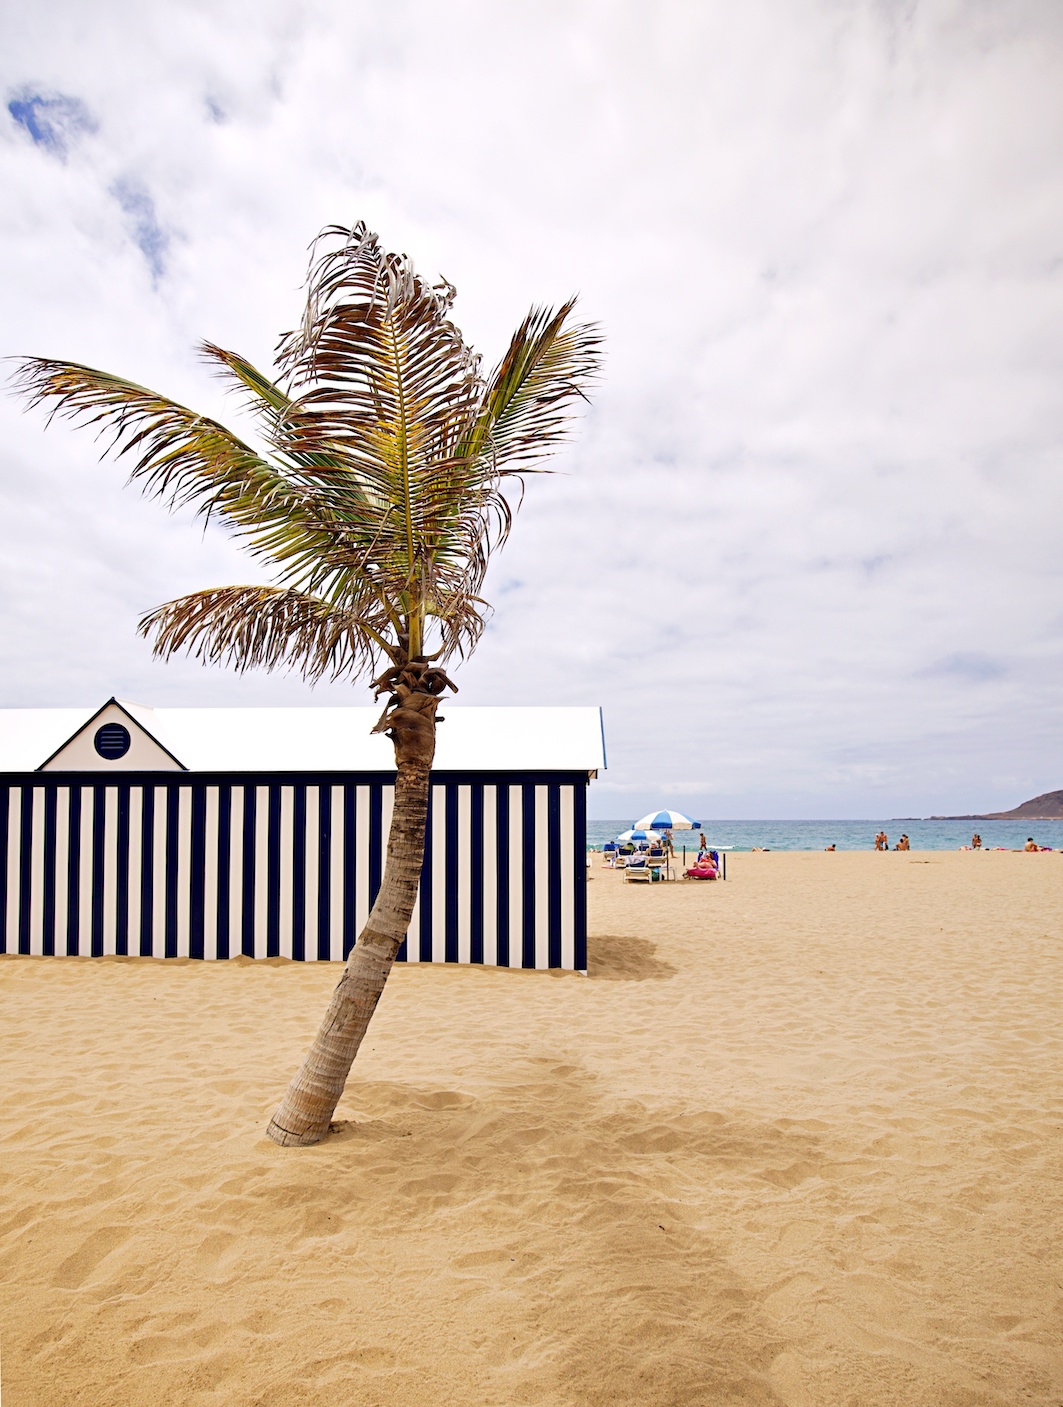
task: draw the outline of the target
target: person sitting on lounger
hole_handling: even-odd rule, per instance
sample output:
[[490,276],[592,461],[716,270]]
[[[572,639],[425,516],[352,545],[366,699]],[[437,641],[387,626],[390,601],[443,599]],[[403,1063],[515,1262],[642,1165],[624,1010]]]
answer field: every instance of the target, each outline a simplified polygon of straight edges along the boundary
[[685,878],[697,880],[716,880],[718,873],[717,869],[706,858],[688,869],[684,873]]

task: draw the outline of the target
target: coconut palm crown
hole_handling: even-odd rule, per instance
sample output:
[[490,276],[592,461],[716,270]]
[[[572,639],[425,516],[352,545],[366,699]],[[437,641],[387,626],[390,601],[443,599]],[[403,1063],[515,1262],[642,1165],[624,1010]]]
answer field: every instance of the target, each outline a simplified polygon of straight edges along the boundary
[[237,354],[205,342],[201,352],[241,397],[257,424],[256,448],[218,422],[127,380],[74,363],[34,357],[19,361],[14,384],[26,401],[96,429],[109,451],[132,463],[130,479],[173,508],[188,506],[224,525],[271,574],[273,584],[218,587],[179,597],[146,614],[139,625],[162,659],[183,651],[236,669],[293,667],[309,680],[368,677],[387,701],[377,728],[392,737],[396,755],[395,803],[383,883],[313,1045],[268,1129],[277,1142],[302,1145],[322,1138],[413,911],[421,866],[439,695],[453,684],[443,669],[450,658],[467,655],[483,632],[488,607],[480,594],[489,556],[506,538],[513,518],[507,488],[523,489],[522,475],[559,446],[599,364],[600,339],[593,325],[569,323],[574,302],[530,311],[489,376],[449,316],[455,291],[449,283],[427,284],[404,255],[388,254],[364,224],[324,229],[313,247],[305,312],[300,327],[280,338],[273,380]]
[[309,679],[364,675],[384,659],[393,667],[430,655],[441,661],[470,651],[482,633],[486,606],[479,593],[490,552],[506,538],[512,517],[504,487],[563,440],[571,410],[597,368],[600,338],[590,325],[566,326],[574,299],[555,310],[534,308],[515,333],[505,356],[489,377],[449,316],[455,291],[449,283],[426,284],[405,256],[385,253],[361,222],[353,228],[328,227],[315,243],[303,324],[278,342],[275,381],[238,355],[205,342],[201,351],[253,412],[264,448],[257,450],[219,423],[127,380],[75,364],[36,357],[19,362],[15,384],[30,403],[48,402],[56,413],[96,426],[114,453],[133,459],[130,479],[174,507],[193,505],[207,518],[219,520],[271,569],[276,585],[215,588],[172,600],[144,617],[141,626],[163,658],[184,650],[238,668],[293,666]]

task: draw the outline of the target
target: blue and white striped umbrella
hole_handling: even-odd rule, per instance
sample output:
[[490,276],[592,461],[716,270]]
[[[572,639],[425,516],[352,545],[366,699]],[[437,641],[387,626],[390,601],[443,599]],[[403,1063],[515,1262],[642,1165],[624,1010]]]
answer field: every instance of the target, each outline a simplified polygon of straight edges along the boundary
[[660,835],[656,832],[640,828],[633,828],[615,837],[618,842],[623,842],[649,840],[652,841],[660,839]]
[[654,829],[660,831],[668,829],[684,830],[699,829],[701,825],[700,821],[690,819],[681,813],[669,810],[662,810],[655,813],[650,813],[635,823],[635,829]]

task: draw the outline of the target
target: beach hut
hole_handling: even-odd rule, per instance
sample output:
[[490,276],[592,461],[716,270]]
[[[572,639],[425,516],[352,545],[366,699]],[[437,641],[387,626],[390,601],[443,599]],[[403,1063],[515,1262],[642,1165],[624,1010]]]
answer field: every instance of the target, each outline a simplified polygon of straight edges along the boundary
[[[0,709],[0,952],[49,955],[342,960],[354,944],[380,883],[393,798],[394,764],[390,740],[370,732],[379,712],[372,708],[150,708],[112,698],[100,709]],[[586,970],[586,791],[605,761],[602,718],[597,708],[490,708],[446,705],[432,778],[426,853],[417,906],[398,960]]]

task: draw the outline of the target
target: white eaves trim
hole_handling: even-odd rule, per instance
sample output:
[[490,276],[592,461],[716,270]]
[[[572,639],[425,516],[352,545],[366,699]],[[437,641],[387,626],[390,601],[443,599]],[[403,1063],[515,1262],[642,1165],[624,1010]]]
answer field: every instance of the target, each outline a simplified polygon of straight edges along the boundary
[[[163,770],[167,764],[135,762],[134,756],[150,756],[148,743],[158,744],[182,768],[195,772],[393,772],[394,756],[390,740],[371,731],[380,714],[377,708],[153,708],[114,699],[102,709],[0,709],[0,772],[30,772],[49,764],[47,770],[127,771],[136,766]],[[601,709],[592,707],[469,707],[443,702],[435,763],[436,771],[596,771],[606,766]],[[134,745],[122,766],[97,756],[91,738],[105,714],[107,719],[125,714],[133,725]]]

